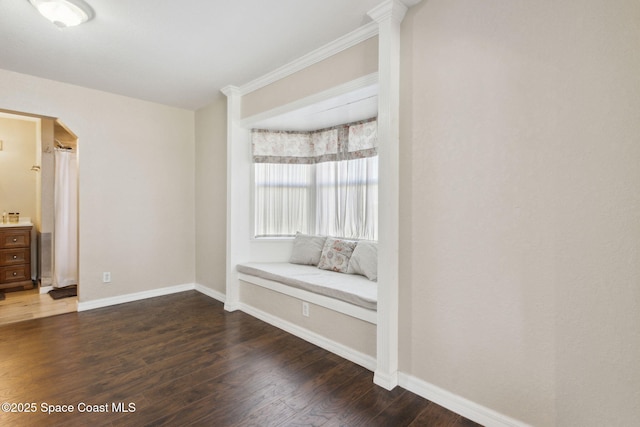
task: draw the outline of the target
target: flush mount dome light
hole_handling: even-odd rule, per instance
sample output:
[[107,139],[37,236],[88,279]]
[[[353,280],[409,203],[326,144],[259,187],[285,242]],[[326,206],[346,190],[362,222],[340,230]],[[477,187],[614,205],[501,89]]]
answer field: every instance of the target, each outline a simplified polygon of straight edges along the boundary
[[87,21],[93,17],[93,12],[90,6],[82,0],[29,0],[32,5],[47,19],[56,25],[61,28],[75,26],[79,25]]

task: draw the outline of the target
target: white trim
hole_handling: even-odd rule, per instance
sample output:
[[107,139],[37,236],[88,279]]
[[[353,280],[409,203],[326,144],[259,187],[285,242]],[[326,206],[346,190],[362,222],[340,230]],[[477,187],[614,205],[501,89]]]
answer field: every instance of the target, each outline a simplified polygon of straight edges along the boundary
[[401,387],[475,422],[487,427],[529,427],[529,425],[457,395],[425,381],[404,373],[399,373],[399,384]]
[[[383,387],[389,389],[391,384],[397,384],[403,388],[486,427],[530,427],[529,425],[474,402],[408,374],[400,372],[396,374],[398,378],[386,377],[376,369],[377,365],[375,358],[365,354],[292,323],[277,317],[244,303],[240,302],[237,307],[245,313],[285,331],[374,372],[374,382]],[[78,312],[111,306],[150,298],[193,290],[224,303],[226,296],[220,292],[199,284],[191,283],[90,301],[78,303]],[[263,285],[242,277],[247,275],[239,274],[240,279],[263,287]],[[323,305],[304,296],[306,300],[315,304]],[[294,293],[282,292],[294,297],[301,298]],[[280,292],[279,290],[264,286],[270,289]],[[303,290],[299,290],[304,293],[312,294]]]
[[243,312],[307,341],[341,357],[361,366],[371,371],[375,369],[376,363],[375,358],[355,350],[351,348],[294,324],[277,317],[241,302],[238,307]]
[[200,284],[195,284],[195,285],[194,289],[199,292],[205,295],[224,303],[226,299],[226,297],[223,293],[202,285]]
[[395,388],[398,384],[398,372],[390,372],[392,373],[385,372],[378,368],[377,368],[374,373],[373,383],[387,390],[391,390]]
[[239,295],[236,265],[249,260],[245,258],[250,254],[251,222],[251,200],[247,197],[237,196],[251,194],[251,157],[248,131],[238,125],[241,114],[241,97],[240,90],[233,86],[227,86],[222,91],[227,97],[227,213],[226,218],[227,224],[226,247],[227,256],[226,263],[226,289],[225,310],[234,311],[238,309]]
[[386,0],[367,14],[379,24],[378,59],[379,84],[378,89],[378,143],[379,165],[378,258],[385,261],[378,264],[378,293],[377,364],[373,382],[389,390],[394,388],[398,383],[399,349],[399,246],[399,173],[399,99],[400,77],[400,42],[401,22],[407,11],[406,6],[397,0]]
[[78,303],[78,312],[91,310],[145,299],[160,296],[183,292],[191,290],[195,290],[205,295],[224,303],[226,298],[224,294],[220,292],[199,284],[191,283],[161,288],[152,290],[106,298]]
[[253,124],[262,121],[303,108],[310,106],[314,104],[370,86],[378,85],[378,73],[375,72],[339,85],[326,90],[295,101],[240,120],[240,126],[246,128],[251,128]]
[[370,10],[367,14],[371,18],[378,23],[382,23],[384,21],[388,19],[392,19],[399,23],[401,23],[408,9],[408,7],[401,1],[387,0]]
[[[403,388],[471,420],[488,427],[529,427],[529,425],[474,402],[427,382],[405,373],[397,373],[397,378],[385,377],[376,369],[377,365],[375,358],[365,354],[292,323],[277,317],[244,303],[240,302],[237,307],[245,313],[305,340],[335,354],[361,366],[371,371],[375,371],[374,382],[388,389],[385,385],[396,383]],[[219,301],[225,302],[225,295],[220,292],[199,284],[191,283],[90,301],[78,303],[78,312],[101,308],[171,294],[194,290]],[[240,274],[242,280],[246,279]],[[318,303],[310,300],[308,302]]]
[[240,90],[241,89],[236,86],[232,85],[227,85],[221,89],[221,91],[224,95],[228,97],[232,95],[236,95],[240,96],[242,95]]
[[372,22],[362,26],[355,30],[291,62],[273,71],[243,85],[239,89],[241,95],[245,95],[286,77],[292,74],[339,53],[364,41],[376,36],[378,33],[378,26],[376,22]]
[[182,292],[195,289],[195,284],[193,283],[187,284],[179,285],[145,291],[106,298],[81,302],[78,303],[78,312],[90,310],[125,303],[166,295]]
[[54,289],[52,285],[48,285],[50,286],[40,286],[39,291],[40,294],[46,294],[50,291]]
[[238,279],[265,288],[302,300],[321,306],[326,308],[367,322],[375,325],[377,322],[377,312],[339,300],[305,290],[282,284],[278,282],[243,273],[238,273]]

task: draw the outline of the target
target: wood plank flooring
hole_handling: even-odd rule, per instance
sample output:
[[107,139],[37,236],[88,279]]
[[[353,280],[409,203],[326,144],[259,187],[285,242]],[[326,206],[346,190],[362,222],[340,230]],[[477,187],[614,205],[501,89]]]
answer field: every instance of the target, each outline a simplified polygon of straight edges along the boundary
[[[241,312],[225,313],[222,304],[195,291],[181,293],[95,310],[26,321],[0,327],[0,402],[15,403],[14,410],[33,410],[28,413],[0,412],[0,425],[5,426],[210,426],[478,426],[473,422],[398,387],[390,392],[374,385],[369,371]],[[73,413],[45,413],[50,404],[54,410],[73,409]]]
[[47,317],[77,311],[77,297],[72,297],[55,300],[47,294],[40,294],[38,287],[30,290],[6,292],[4,300],[0,301],[0,325],[3,325],[33,319]]

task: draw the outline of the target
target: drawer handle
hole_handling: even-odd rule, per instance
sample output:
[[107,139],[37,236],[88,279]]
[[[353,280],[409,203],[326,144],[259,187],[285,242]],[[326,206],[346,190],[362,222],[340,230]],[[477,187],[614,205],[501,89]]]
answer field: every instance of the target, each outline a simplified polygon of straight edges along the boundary
[[14,237],[13,242],[17,242],[17,238],[15,238]]
[[14,254],[13,259],[17,259],[17,255],[15,255]]
[[17,272],[13,272],[13,276],[17,276],[18,273]]

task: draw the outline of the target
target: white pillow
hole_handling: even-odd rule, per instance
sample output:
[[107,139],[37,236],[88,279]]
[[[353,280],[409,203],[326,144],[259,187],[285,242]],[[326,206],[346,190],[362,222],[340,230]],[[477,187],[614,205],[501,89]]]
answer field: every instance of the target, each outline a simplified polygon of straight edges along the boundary
[[354,250],[349,262],[347,273],[352,274],[357,274],[365,276],[370,280],[377,281],[377,243],[368,241],[359,241],[355,249]]
[[309,235],[303,234],[297,231],[294,241],[292,253],[289,262],[295,264],[312,265],[316,266],[319,263],[323,248],[325,243],[326,237]]

